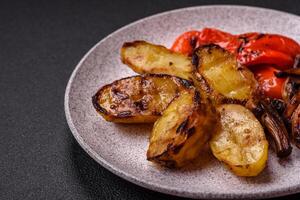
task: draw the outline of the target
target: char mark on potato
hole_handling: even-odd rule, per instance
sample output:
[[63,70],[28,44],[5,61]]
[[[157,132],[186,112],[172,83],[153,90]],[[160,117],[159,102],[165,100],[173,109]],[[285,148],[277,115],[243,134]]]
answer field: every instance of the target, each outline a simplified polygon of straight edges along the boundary
[[148,109],[148,104],[146,100],[145,99],[141,99],[141,100],[134,102],[134,104],[139,110],[143,111]]
[[106,114],[108,113],[108,111],[99,105],[98,99],[99,95],[99,92],[97,92],[92,98],[92,102],[94,107],[97,111],[101,113]]
[[196,47],[198,38],[194,36],[190,39],[190,45],[192,49],[195,49]]
[[195,133],[196,129],[195,127],[192,127],[188,129],[186,133],[188,138],[189,137],[190,137]]
[[201,98],[200,93],[199,91],[195,91],[194,100],[195,103],[198,104],[201,102]]
[[115,88],[111,88],[113,89],[111,91],[114,96],[116,96],[117,99],[121,100],[125,100],[129,98],[130,97],[126,94],[122,92]]
[[185,79],[181,79],[180,77],[179,81],[181,85],[188,89],[192,87],[193,85],[194,84],[190,81]]
[[181,134],[185,132],[186,131],[189,120],[188,118],[182,122],[178,127],[176,130],[177,135],[178,134]]
[[192,62],[193,66],[195,66],[198,71],[199,63],[199,56],[198,55],[194,53],[192,56]]
[[132,112],[130,111],[122,111],[118,113],[117,116],[117,117],[122,118],[131,117],[132,116]]

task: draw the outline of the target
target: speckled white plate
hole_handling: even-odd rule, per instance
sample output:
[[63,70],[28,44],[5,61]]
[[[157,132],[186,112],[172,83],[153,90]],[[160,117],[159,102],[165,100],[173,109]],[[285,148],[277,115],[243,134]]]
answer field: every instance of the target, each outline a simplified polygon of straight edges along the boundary
[[279,161],[271,149],[267,167],[257,178],[239,178],[226,169],[215,159],[209,154],[199,161],[201,166],[182,170],[171,170],[159,168],[146,160],[146,152],[148,144],[148,137],[152,127],[148,125],[120,125],[106,122],[98,115],[93,107],[91,100],[92,95],[102,86],[120,78],[135,74],[130,69],[120,62],[119,50],[124,41],[145,40],[169,47],[177,36],[185,31],[193,29],[201,29],[205,27],[215,27],[233,33],[240,33],[253,31],[277,33],[289,36],[300,41],[300,17],[282,12],[261,8],[238,6],[201,6],[170,11],[143,19],[126,26],[108,36],[98,43],[87,53],[76,67],[69,81],[65,95],[65,110],[67,121],[74,136],[78,142],[88,154],[103,166],[120,177],[144,187],[161,192],[180,196],[196,198],[259,198],[277,196],[300,192],[300,152],[296,147],[288,160]]

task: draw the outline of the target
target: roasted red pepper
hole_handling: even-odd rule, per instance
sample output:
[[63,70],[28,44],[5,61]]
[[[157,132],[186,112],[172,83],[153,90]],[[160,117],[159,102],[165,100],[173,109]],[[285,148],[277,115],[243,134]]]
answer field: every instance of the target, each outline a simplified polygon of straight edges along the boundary
[[286,79],[287,78],[277,78],[274,73],[279,71],[272,66],[262,65],[264,66],[258,66],[252,70],[262,90],[263,94],[269,97],[274,98],[281,99],[282,97],[282,88]]
[[191,55],[194,49],[202,45],[211,44],[211,43],[216,44],[224,48],[233,53],[235,53],[238,47],[240,46],[241,42],[238,38],[238,37],[228,33],[215,29],[210,28],[206,28],[201,31],[192,31],[186,32],[179,36],[175,41],[171,49],[176,52],[185,53],[183,54]]
[[293,66],[294,60],[297,54],[300,54],[300,47],[298,43],[291,39],[284,36],[273,34],[247,33],[249,34],[243,34],[238,37],[243,41],[240,47],[237,55],[239,62],[247,66],[251,67],[255,65],[265,64],[269,64],[273,65],[278,69],[287,69]]
[[189,31],[187,32],[186,32],[181,35],[176,39],[171,48],[171,50],[188,55],[191,55],[193,51],[196,47],[200,46],[199,41],[198,39],[201,33],[200,31]]
[[297,54],[300,54],[300,45],[295,41],[287,37],[275,34],[248,33],[239,35],[234,35],[215,29],[210,28],[206,28],[201,31],[191,31],[184,33],[177,38],[174,43],[171,49],[175,51],[190,55],[194,49],[201,45],[209,44],[211,43],[216,44],[224,48],[233,53],[237,53],[238,61],[247,66],[259,65],[264,64],[269,64],[273,65],[279,69],[286,69],[291,67]]
[[194,49],[202,45],[213,43],[218,45],[226,49],[231,52],[236,54],[238,61],[242,64],[249,67],[254,73],[257,78],[264,93],[268,96],[274,98],[281,98],[281,89],[285,79],[275,77],[274,73],[275,71],[288,69],[293,66],[296,56],[300,54],[300,45],[295,41],[287,37],[275,34],[247,33],[238,35],[234,35],[216,29],[206,28],[201,31],[191,31],[184,33],[177,38],[171,49],[174,51],[183,53],[189,55],[191,55]]

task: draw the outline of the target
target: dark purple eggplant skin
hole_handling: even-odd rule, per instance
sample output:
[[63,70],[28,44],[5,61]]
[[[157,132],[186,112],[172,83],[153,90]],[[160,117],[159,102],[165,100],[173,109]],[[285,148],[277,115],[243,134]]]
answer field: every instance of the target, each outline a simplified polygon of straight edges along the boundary
[[300,68],[290,68],[292,69],[281,70],[283,71],[274,72],[275,76],[278,78],[293,77],[298,78],[296,77],[300,77]]
[[284,113],[286,106],[286,104],[283,100],[279,99],[272,99],[271,101],[270,99],[272,109],[276,110],[280,116],[281,115]]
[[291,119],[291,128],[293,140],[295,145],[299,148],[300,148],[300,106],[299,104],[293,113]]
[[275,144],[275,148],[277,156],[281,158],[282,158],[286,157],[290,155],[292,151],[292,148],[289,137],[288,132],[282,119],[276,110],[272,108],[271,103],[264,100],[249,100],[246,105],[247,108],[251,110],[264,127],[273,140]]

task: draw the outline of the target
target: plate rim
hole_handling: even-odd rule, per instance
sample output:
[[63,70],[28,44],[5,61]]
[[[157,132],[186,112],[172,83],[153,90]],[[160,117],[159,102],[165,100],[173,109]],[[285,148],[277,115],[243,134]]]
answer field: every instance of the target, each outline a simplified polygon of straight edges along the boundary
[[117,29],[103,38],[88,50],[85,54],[80,60],[72,72],[67,84],[65,91],[64,100],[64,109],[67,122],[72,134],[78,143],[90,157],[94,159],[100,165],[114,174],[134,184],[142,187],[147,189],[159,192],[166,194],[173,195],[181,197],[196,198],[224,199],[235,198],[252,198],[256,199],[261,198],[266,198],[277,197],[296,193],[300,191],[300,184],[292,187],[286,187],[279,189],[275,189],[264,192],[250,193],[242,193],[234,194],[222,193],[198,192],[192,192],[188,191],[180,190],[166,186],[154,184],[153,182],[149,183],[143,180],[140,180],[134,176],[124,171],[119,168],[108,162],[98,154],[86,143],[84,141],[73,122],[71,115],[69,104],[69,96],[72,84],[77,73],[79,69],[90,54],[99,46],[106,40],[116,34],[130,27],[147,20],[167,14],[176,12],[209,8],[223,7],[230,8],[253,9],[265,10],[278,13],[292,16],[298,18],[300,21],[300,16],[295,14],[273,9],[268,8],[244,5],[231,5],[218,4],[214,5],[207,5],[193,6],[174,9],[165,11],[147,16],[140,19],[134,21],[128,24]]

